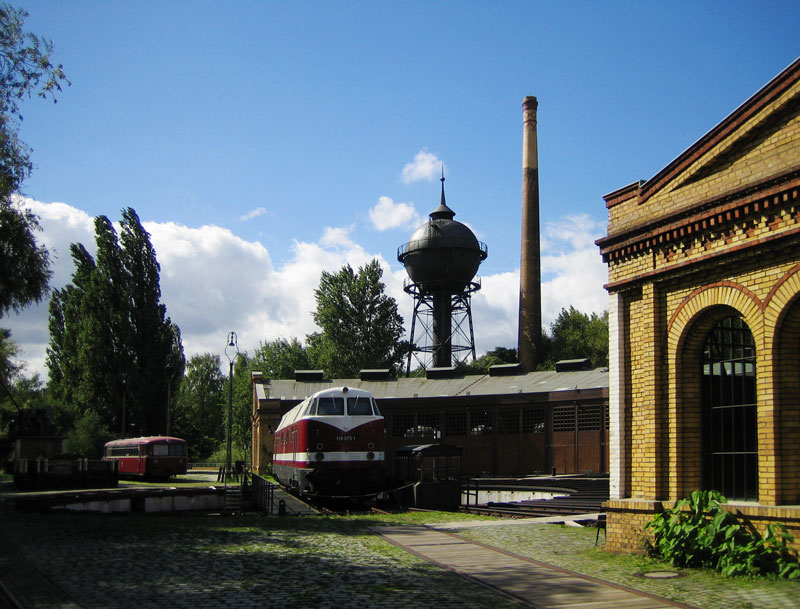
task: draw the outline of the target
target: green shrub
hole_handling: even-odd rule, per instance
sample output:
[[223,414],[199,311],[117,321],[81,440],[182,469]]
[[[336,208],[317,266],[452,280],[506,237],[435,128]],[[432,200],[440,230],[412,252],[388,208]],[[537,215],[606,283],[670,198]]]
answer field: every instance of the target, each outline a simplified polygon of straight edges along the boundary
[[790,546],[794,539],[783,524],[769,524],[763,537],[748,524],[740,521],[734,514],[724,511],[720,505],[728,501],[719,491],[706,491],[696,490],[687,498],[679,500],[673,507],[655,516],[645,527],[653,534],[651,553],[669,562],[676,567],[704,567],[716,569],[725,575],[761,575],[772,574],[791,579],[800,578],[800,566],[797,554]]

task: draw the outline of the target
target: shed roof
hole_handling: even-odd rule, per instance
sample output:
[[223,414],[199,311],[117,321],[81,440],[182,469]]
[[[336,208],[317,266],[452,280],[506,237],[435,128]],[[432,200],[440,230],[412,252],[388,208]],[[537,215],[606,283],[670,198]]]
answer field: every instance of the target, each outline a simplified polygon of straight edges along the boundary
[[608,388],[608,368],[561,372],[545,371],[505,376],[473,375],[446,379],[430,379],[418,377],[385,380],[331,379],[319,381],[276,380],[266,381],[260,386],[256,383],[256,393],[260,399],[301,400],[321,390],[337,386],[344,386],[367,390],[379,399],[427,398],[469,396],[497,396],[519,394],[532,394]]

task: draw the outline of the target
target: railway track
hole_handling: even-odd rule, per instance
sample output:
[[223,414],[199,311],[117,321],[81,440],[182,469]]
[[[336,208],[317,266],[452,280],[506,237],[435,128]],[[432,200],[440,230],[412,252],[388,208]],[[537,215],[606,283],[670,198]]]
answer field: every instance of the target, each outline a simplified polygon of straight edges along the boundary
[[[549,499],[528,500],[517,502],[489,502],[483,505],[462,507],[462,510],[471,513],[511,518],[551,517],[556,516],[573,516],[583,514],[604,513],[603,503],[609,498],[607,479],[585,479],[575,478],[562,480],[564,486],[560,489],[565,495]],[[547,482],[549,490],[560,490],[553,486],[555,481],[551,479]]]

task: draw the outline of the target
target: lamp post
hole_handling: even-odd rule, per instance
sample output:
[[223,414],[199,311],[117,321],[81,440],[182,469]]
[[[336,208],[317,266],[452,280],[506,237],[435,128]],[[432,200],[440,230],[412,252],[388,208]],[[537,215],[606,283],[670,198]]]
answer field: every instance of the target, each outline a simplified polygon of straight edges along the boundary
[[239,353],[236,332],[232,331],[228,335],[228,341],[225,350],[225,354],[229,361],[229,398],[227,424],[227,438],[226,461],[223,476],[223,481],[227,486],[227,482],[232,473],[232,408],[233,388],[234,362]]

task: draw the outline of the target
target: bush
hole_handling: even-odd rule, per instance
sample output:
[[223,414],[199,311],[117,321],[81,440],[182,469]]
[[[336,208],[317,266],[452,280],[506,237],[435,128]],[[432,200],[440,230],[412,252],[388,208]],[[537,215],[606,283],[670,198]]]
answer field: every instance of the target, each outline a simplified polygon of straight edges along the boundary
[[651,553],[667,561],[675,567],[702,567],[713,568],[728,576],[741,575],[762,575],[771,574],[790,579],[800,578],[800,566],[797,554],[790,546],[794,539],[783,524],[768,524],[764,538],[750,526],[740,521],[734,514],[724,511],[720,505],[728,501],[719,491],[706,491],[696,490],[689,497],[679,500],[674,507],[655,516],[645,527],[652,532],[653,542],[650,547]]
[[73,429],[66,434],[66,448],[68,453],[80,454],[89,459],[98,459],[102,457],[104,443],[111,439],[112,434],[102,422],[99,414],[92,410],[88,410],[79,417]]

